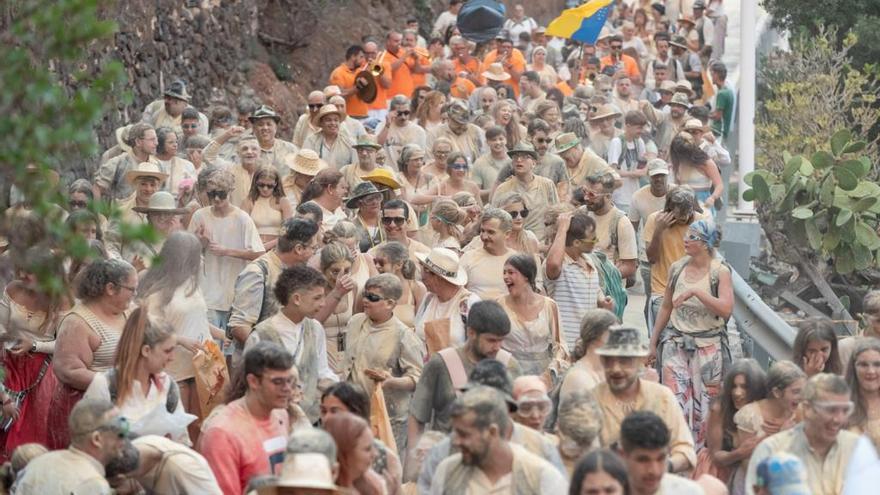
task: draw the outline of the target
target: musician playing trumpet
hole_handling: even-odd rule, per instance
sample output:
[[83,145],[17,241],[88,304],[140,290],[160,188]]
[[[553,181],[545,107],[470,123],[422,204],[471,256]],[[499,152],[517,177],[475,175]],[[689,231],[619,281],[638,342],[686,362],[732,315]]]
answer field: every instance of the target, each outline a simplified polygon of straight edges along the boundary
[[392,72],[391,64],[387,56],[385,51],[380,51],[378,44],[371,40],[364,43],[366,62],[364,69],[369,71],[374,75],[376,83],[376,97],[373,102],[368,104],[368,113],[370,118],[374,118],[383,121],[386,117],[388,110],[387,105],[390,98],[388,94],[388,90],[391,86],[392,82],[391,76]]
[[521,51],[513,47],[513,43],[507,31],[501,29],[495,38],[496,48],[488,53],[483,60],[483,69],[486,70],[491,64],[496,63],[502,64],[504,71],[511,77],[500,84],[510,85],[518,99],[520,91],[519,81],[522,74],[526,69],[526,61]]
[[402,46],[403,36],[400,32],[394,31],[390,31],[386,37],[385,50],[386,54],[386,58],[390,63],[392,71],[391,77],[392,81],[391,86],[386,93],[389,98],[393,98],[396,94],[402,94],[410,98],[415,88],[411,66],[414,50]]
[[346,110],[349,116],[361,119],[367,117],[368,111],[368,107],[366,102],[360,98],[358,91],[369,83],[363,77],[359,77],[358,74],[365,62],[364,50],[362,46],[358,45],[352,45],[346,51],[346,60],[336,68],[331,74],[329,84],[338,86],[341,91],[341,95],[346,99]]
[[402,45],[407,52],[407,65],[409,66],[413,82],[413,89],[418,87],[427,85],[427,74],[430,73],[431,62],[431,58],[427,50],[418,46],[418,33],[414,30],[408,29],[403,31]]

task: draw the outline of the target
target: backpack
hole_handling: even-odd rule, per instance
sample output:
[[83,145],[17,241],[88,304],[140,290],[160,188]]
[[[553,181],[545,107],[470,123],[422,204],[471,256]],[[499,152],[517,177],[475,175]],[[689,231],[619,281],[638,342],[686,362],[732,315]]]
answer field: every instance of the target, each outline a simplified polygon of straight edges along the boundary
[[[166,409],[168,413],[173,414],[179,403],[180,398],[178,385],[174,380],[170,380],[170,385],[166,401]],[[118,378],[116,368],[112,368],[106,372],[106,377],[111,400],[115,405],[118,398]]]
[[[460,356],[455,347],[448,347],[438,352],[448,371],[452,385],[456,395],[459,395],[459,391],[467,385],[468,377]],[[507,366],[512,356],[508,351],[502,349],[498,351],[496,359],[504,365]]]
[[[710,291],[712,296],[717,298],[719,289],[720,271],[721,267],[725,266],[732,274],[733,270],[725,260],[720,258],[715,258],[710,263]],[[677,283],[679,277],[683,272],[691,258],[687,255],[682,258],[671,265],[670,270],[670,286],[674,288]],[[725,323],[730,319],[728,318]]]
[[625,308],[628,301],[628,296],[625,287],[624,282],[618,269],[607,257],[604,253],[598,252],[592,252],[588,254],[591,261],[598,272],[600,287],[605,295],[611,297],[615,305],[614,311],[618,318],[622,320]]

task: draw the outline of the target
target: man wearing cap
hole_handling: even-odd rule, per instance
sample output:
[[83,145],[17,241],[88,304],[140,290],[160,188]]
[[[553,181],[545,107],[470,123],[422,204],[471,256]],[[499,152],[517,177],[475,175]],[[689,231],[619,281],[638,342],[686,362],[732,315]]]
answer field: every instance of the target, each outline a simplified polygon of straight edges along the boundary
[[621,424],[626,416],[635,411],[649,411],[660,417],[668,428],[671,439],[669,445],[668,472],[682,472],[694,467],[696,462],[693,438],[675,396],[670,389],[660,384],[643,379],[639,376],[643,371],[645,358],[649,355],[648,345],[642,337],[642,331],[632,327],[615,327],[610,330],[606,343],[597,350],[605,375],[605,382],[594,387],[593,392],[603,412],[603,427],[600,439],[603,446],[607,448],[620,440]]
[[[144,110],[142,117],[142,122],[147,123],[155,127],[170,127],[179,133],[183,131],[181,125],[183,111],[189,106],[192,97],[187,93],[186,83],[181,80],[174,80],[164,92],[163,99],[153,100]],[[207,135],[209,122],[207,116],[198,112],[198,133]]]
[[409,144],[415,144],[425,149],[426,143],[426,131],[411,119],[411,103],[408,97],[398,94],[389,101],[389,111],[384,122],[382,122],[376,130],[376,138],[379,144],[385,147],[388,159],[393,163],[397,163],[403,146]]
[[640,108],[650,124],[656,129],[655,136],[655,141],[658,149],[658,153],[661,158],[667,159],[671,142],[676,135],[683,130],[687,119],[687,111],[692,107],[685,93],[675,92],[666,108],[658,110],[646,100],[642,100]]
[[535,174],[534,170],[538,154],[532,145],[524,141],[516,144],[508,153],[512,161],[513,175],[508,178],[495,189],[492,198],[492,203],[499,206],[509,194],[517,193],[521,195],[530,214],[525,219],[524,228],[531,230],[539,239],[543,239],[544,231],[543,217],[548,208],[559,201],[556,184],[552,180]]
[[827,495],[847,493],[847,484],[855,471],[877,462],[877,453],[871,441],[866,436],[846,430],[847,424],[854,407],[847,382],[843,377],[829,373],[820,373],[809,378],[801,394],[800,411],[803,421],[793,428],[771,435],[759,443],[749,460],[745,483],[747,494],[753,495],[758,484],[758,466],[767,458],[774,454],[787,453],[797,457],[806,467],[806,482],[812,495]]
[[620,272],[621,277],[625,280],[633,278],[637,269],[637,243],[634,229],[626,217],[626,213],[617,207],[612,199],[615,182],[614,177],[608,174],[588,176],[585,188],[585,199],[586,207],[596,223],[596,232],[597,242],[593,249],[602,252],[613,262]]
[[80,400],[73,408],[68,419],[71,440],[69,448],[45,453],[31,460],[16,482],[17,486],[16,493],[27,495],[55,495],[82,494],[107,495],[114,493],[104,477],[106,465],[121,456],[123,448],[128,442],[129,424],[109,400],[89,398]]
[[384,242],[385,242],[385,234],[382,228],[381,213],[382,194],[372,182],[365,181],[359,183],[353,188],[350,196],[346,198],[345,205],[348,209],[356,211],[353,221],[357,230],[358,247],[361,252],[366,252]]
[[384,166],[379,167],[376,162],[376,156],[381,147],[372,135],[366,134],[358,138],[357,142],[353,146],[357,154],[357,162],[349,164],[344,167],[340,170],[350,188],[356,187],[359,183],[364,182],[363,177],[371,174],[378,168],[382,168],[391,170]]
[[606,162],[590,148],[583,147],[580,140],[574,133],[564,133],[557,136],[555,140],[556,153],[565,161],[566,179],[568,187],[568,197],[560,198],[561,201],[568,201],[575,189],[581,188],[585,183],[587,177],[592,175],[608,173],[617,174]]
[[500,63],[503,70],[510,76],[499,83],[508,85],[513,89],[515,97],[519,98],[519,80],[521,76],[526,69],[526,61],[521,51],[513,47],[513,42],[509,32],[502,30],[495,36],[496,47],[485,56],[483,60],[483,69],[489,68],[494,63]]
[[327,168],[327,164],[319,157],[315,151],[308,149],[301,149],[293,155],[288,155],[286,161],[286,165],[290,172],[282,181],[283,186],[288,199],[292,205],[298,205],[303,192],[308,183],[322,170]]
[[450,413],[454,427],[453,445],[459,449],[459,453],[449,457],[438,466],[431,488],[431,495],[453,493],[506,493],[559,494],[568,492],[568,484],[565,477],[547,461],[506,440],[512,425],[503,396],[499,391],[488,387],[478,386],[467,391],[452,404]]
[[668,182],[669,168],[665,161],[657,158],[648,161],[646,168],[649,184],[641,188],[633,194],[628,213],[628,217],[637,233],[639,248],[639,271],[644,283],[645,292],[648,297],[646,301],[646,312],[651,292],[650,264],[645,251],[645,242],[643,230],[650,215],[664,208],[669,187]]
[[[589,139],[589,147],[600,157],[607,158],[610,141],[620,133],[615,126],[615,122],[622,117],[622,112],[618,108],[611,104],[601,104],[594,107],[592,112],[589,115],[588,125]],[[602,84],[597,82],[597,86]]]
[[296,146],[301,148],[306,137],[311,134],[320,130],[312,124],[312,120],[324,104],[324,96],[322,92],[317,90],[309,93],[307,100],[307,109],[299,117],[294,128],[292,143]]
[[270,107],[263,105],[248,118],[252,125],[253,132],[259,143],[259,166],[265,166],[273,168],[283,177],[287,172],[284,159],[289,155],[296,153],[298,148],[290,142],[277,138],[277,127],[281,120],[280,116]]
[[702,95],[702,65],[699,55],[689,48],[686,38],[680,35],[674,35],[670,44],[673,57],[680,63],[686,79],[690,82],[698,98]]
[[125,180],[126,173],[135,168],[141,163],[148,162],[157,163],[155,156],[158,144],[158,138],[154,128],[150,124],[139,123],[131,126],[128,131],[126,143],[129,148],[129,151],[109,160],[101,165],[95,175],[93,182],[94,186],[93,191],[96,199],[105,198],[109,201],[118,201],[129,197],[132,193],[131,184]]
[[439,137],[445,137],[450,140],[453,146],[453,151],[458,151],[464,153],[471,164],[487,151],[483,129],[471,123],[471,112],[466,102],[458,100],[453,100],[447,106],[446,114],[447,122],[436,127],[429,131],[427,149],[432,149],[433,141]]
[[[358,73],[365,67],[364,48],[359,45],[351,45],[346,50],[344,62],[334,69],[329,78],[329,84],[340,87],[342,97],[346,98],[348,115],[361,119],[367,117],[368,111],[367,103],[361,99],[359,91],[368,85],[368,81],[364,78],[357,78]],[[326,94],[324,99],[329,99]]]

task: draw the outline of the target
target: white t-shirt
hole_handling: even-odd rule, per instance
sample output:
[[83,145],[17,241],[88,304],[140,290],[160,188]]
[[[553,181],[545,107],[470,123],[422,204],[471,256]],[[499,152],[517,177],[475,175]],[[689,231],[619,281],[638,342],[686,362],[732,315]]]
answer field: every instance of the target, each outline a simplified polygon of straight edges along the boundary
[[654,212],[662,210],[665,205],[666,199],[666,195],[658,197],[651,192],[651,185],[646,185],[638,190],[632,197],[628,213],[628,217],[631,223],[639,225],[637,235],[639,250],[639,260],[647,262],[643,232],[648,216]]
[[[641,138],[631,141],[624,142],[623,136],[617,136],[610,141],[607,154],[608,158],[608,165],[621,171],[631,171],[636,170],[638,157],[645,157],[645,144]],[[618,188],[613,192],[612,197],[615,203],[625,210],[631,203],[631,199],[633,195],[641,186],[638,178],[630,177],[622,177],[622,186]]]
[[[193,215],[188,230],[194,233],[204,226],[207,235],[210,239],[223,247],[256,252],[265,252],[259,233],[253,221],[249,215],[237,207],[232,207],[232,211],[224,217],[218,217],[213,214],[211,206],[198,209]],[[234,293],[234,286],[237,276],[247,266],[248,260],[224,256],[217,256],[206,250],[204,254],[204,265],[200,279],[200,285],[208,310],[230,311]]]
[[503,268],[507,259],[517,252],[508,249],[503,255],[496,256],[491,254],[484,249],[474,249],[465,252],[462,256],[460,262],[461,266],[466,272],[468,276],[467,289],[484,300],[494,300],[508,292],[503,280]]

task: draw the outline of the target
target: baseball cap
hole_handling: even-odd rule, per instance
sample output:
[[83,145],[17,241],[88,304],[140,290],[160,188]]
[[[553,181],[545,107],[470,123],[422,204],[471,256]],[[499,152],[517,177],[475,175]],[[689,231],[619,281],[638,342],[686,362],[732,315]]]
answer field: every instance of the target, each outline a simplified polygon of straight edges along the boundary
[[806,481],[806,470],[804,464],[799,458],[787,453],[776,453],[762,460],[758,465],[756,471],[756,485],[765,488],[775,495],[807,495],[811,493]]
[[658,158],[654,158],[647,163],[647,173],[649,176],[660,175],[660,174],[667,175],[669,174],[669,169],[667,163],[663,160]]

